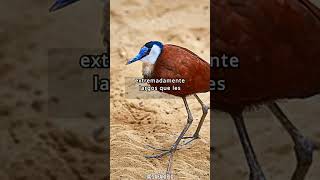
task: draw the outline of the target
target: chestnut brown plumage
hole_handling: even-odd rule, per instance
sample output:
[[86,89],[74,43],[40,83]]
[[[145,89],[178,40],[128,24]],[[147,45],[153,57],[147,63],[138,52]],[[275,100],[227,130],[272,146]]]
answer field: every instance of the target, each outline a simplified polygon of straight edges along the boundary
[[290,135],[295,144],[295,150],[298,162],[296,169],[291,180],[303,180],[311,164],[313,151],[315,147],[313,142],[301,134],[288,119],[275,102],[279,99],[296,98],[305,98],[320,93],[320,11],[316,6],[307,0],[247,0],[243,1],[227,0],[211,0],[211,55],[220,57],[224,54],[236,56],[240,59],[240,67],[236,69],[215,68],[211,74],[211,78],[216,80],[225,79],[226,91],[218,91],[211,93],[211,107],[231,114],[235,122],[249,166],[251,180],[265,180],[265,177],[256,158],[243,121],[242,113],[245,108],[262,104],[266,104],[280,121]]
[[208,63],[195,54],[189,50],[185,48],[174,45],[168,45],[164,45],[163,49],[154,66],[153,72],[150,78],[154,78],[158,79],[162,78],[173,79],[184,79],[186,83],[166,83],[162,84],[156,83],[150,84],[152,86],[165,86],[172,87],[170,86],[180,87],[180,90],[175,90],[171,89],[163,92],[176,96],[183,97],[194,94],[207,92],[209,91],[210,71],[210,67]]

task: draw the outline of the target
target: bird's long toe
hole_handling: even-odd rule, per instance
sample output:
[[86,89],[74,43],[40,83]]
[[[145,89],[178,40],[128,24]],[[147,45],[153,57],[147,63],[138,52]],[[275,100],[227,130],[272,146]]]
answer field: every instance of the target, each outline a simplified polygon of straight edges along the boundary
[[145,157],[149,159],[154,158],[160,158],[168,154],[169,154],[173,153],[173,149],[168,149],[170,150],[166,150],[158,154],[152,155],[146,155]]
[[186,137],[181,138],[184,139],[190,139],[186,141],[185,141],[181,144],[180,145],[180,146],[184,146],[189,144],[195,140],[200,138],[198,137],[200,136],[188,136]]
[[146,148],[149,149],[160,151],[167,151],[170,149],[159,148],[149,145],[145,145]]
[[195,137],[193,136],[184,136],[186,137],[182,137],[182,139],[191,139]]

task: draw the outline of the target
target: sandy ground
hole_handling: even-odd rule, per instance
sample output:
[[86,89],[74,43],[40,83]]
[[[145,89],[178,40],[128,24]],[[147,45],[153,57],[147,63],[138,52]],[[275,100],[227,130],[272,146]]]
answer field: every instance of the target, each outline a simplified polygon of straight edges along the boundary
[[[167,43],[179,45],[187,48],[193,51],[205,60],[209,60],[209,1],[207,0],[201,0],[196,3],[190,0],[186,1],[170,0],[160,1],[152,0],[148,1],[134,0],[111,0],[111,84],[112,88],[111,93],[111,135],[110,139],[111,147],[111,179],[145,179],[147,174],[164,173],[168,162],[167,156],[161,159],[146,159],[143,155],[149,155],[156,152],[146,149],[144,145],[149,144],[158,147],[169,147],[176,139],[186,123],[187,115],[182,99],[132,99],[126,98],[125,91],[126,82],[124,77],[141,77],[142,64],[138,62],[127,66],[125,65],[128,58],[134,57],[142,45],[151,40],[157,40]],[[209,139],[210,129],[209,115],[207,117],[200,133],[201,138],[187,148],[177,151],[174,156],[173,168],[176,179],[209,179],[210,163],[209,147],[210,143]],[[186,134],[192,135],[201,116],[202,112],[201,107],[194,97],[188,97],[189,102],[194,118],[194,122],[192,127]],[[200,94],[200,96],[206,104],[209,104],[209,93]]]
[[[108,179],[105,142],[95,142],[92,137],[92,131],[106,122],[106,118],[90,118],[81,113],[69,118],[64,118],[59,115],[48,117],[48,103],[53,101],[59,104],[69,100],[52,98],[48,90],[48,54],[49,48],[102,48],[102,39],[100,31],[102,20],[102,3],[98,1],[83,1],[63,10],[53,14],[48,14],[48,8],[53,1],[34,0],[28,1],[12,0],[14,1],[1,1],[0,10],[2,14],[0,18],[0,100],[0,180],[7,180],[65,180],[97,180]],[[94,105],[97,100],[81,99]],[[58,72],[68,72],[65,67],[61,67]],[[82,103],[81,105],[85,108],[86,104]]]

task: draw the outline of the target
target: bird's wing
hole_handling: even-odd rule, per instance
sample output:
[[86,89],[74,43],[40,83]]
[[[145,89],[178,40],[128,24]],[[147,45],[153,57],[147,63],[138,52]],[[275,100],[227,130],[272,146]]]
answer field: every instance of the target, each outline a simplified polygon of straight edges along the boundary
[[162,53],[157,61],[154,72],[156,77],[169,78],[175,78],[184,79],[186,82],[185,91],[194,92],[205,92],[209,90],[210,72],[210,68],[209,64],[191,51],[181,47],[173,45],[165,45]]

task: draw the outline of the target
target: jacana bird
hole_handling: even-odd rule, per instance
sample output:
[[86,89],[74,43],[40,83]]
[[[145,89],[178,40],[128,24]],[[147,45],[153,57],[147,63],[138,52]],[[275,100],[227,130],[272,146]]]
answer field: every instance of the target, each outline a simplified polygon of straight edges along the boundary
[[320,93],[320,9],[308,0],[246,0],[242,1],[226,0],[211,0],[211,56],[220,57],[224,54],[238,57],[240,61],[239,69],[213,68],[210,75],[214,80],[225,79],[226,90],[212,92],[210,99],[211,107],[228,113],[233,117],[244,150],[250,171],[250,180],[266,180],[265,176],[259,164],[249,138],[242,115],[243,111],[251,107],[266,104],[291,137],[295,145],[294,148],[297,161],[297,165],[291,180],[304,180],[312,161],[313,151],[317,148],[314,142],[305,136],[292,124],[276,102],[280,99],[306,98]]
[[[146,79],[184,79],[186,82],[181,84],[177,83],[168,83],[164,84],[160,83],[150,83],[150,85],[154,87],[167,86],[179,86],[181,90],[173,90],[171,89],[163,92],[182,98],[188,115],[186,124],[177,139],[169,149],[165,150],[151,147],[154,149],[164,151],[161,153],[156,155],[146,156],[148,158],[159,158],[169,153],[170,157],[167,172],[170,172],[173,154],[176,150],[181,140],[183,139],[192,138],[187,143],[195,139],[199,138],[199,134],[200,130],[208,111],[208,108],[197,95],[197,93],[204,93],[209,91],[210,81],[210,68],[209,64],[194,53],[185,48],[169,44],[163,44],[158,41],[150,41],[143,46],[135,57],[126,63],[129,64],[139,61],[143,62],[142,76]],[[193,120],[193,117],[189,108],[186,97],[193,94],[202,107],[203,113],[197,128],[192,137],[185,137],[185,134],[189,128]]]

